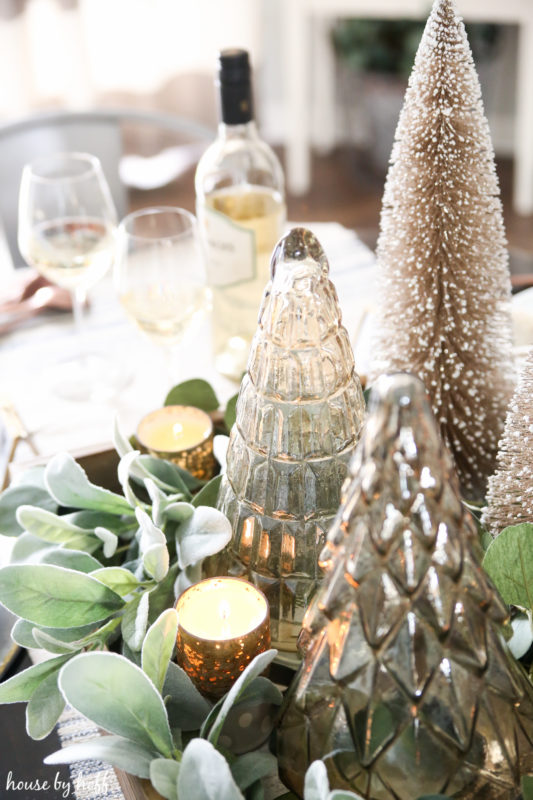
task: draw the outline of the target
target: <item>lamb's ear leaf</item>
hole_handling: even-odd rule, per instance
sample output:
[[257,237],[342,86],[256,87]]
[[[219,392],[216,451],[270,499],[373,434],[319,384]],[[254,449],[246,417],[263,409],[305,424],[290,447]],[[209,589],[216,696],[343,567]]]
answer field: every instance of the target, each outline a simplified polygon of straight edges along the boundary
[[216,509],[205,506],[196,507],[191,516],[180,524],[176,532],[176,544],[178,555],[178,562],[181,569],[185,568],[221,551],[231,540],[232,531],[231,524],[224,514]]
[[305,775],[304,786],[304,793],[306,800],[328,800],[328,796],[330,791],[329,783],[326,766],[322,760],[315,760],[309,767]]
[[38,486],[30,485],[12,486],[0,494],[0,533],[6,536],[17,536],[23,531],[23,527],[17,520],[17,511],[21,506],[26,505],[42,508],[51,512],[57,511],[58,505],[55,499],[51,496],[47,490]]
[[271,753],[254,752],[241,755],[230,765],[232,774],[234,779],[241,791],[245,791],[256,781],[270,774],[276,773],[277,769],[277,759]]
[[205,506],[216,508],[216,506],[222,475],[217,475],[208,482],[203,487],[194,497],[191,504],[196,507]]
[[151,626],[147,632],[142,647],[142,668],[151,680],[159,692],[161,692],[176,640],[178,621],[176,609],[171,608],[165,610]]
[[178,800],[177,789],[177,784],[180,766],[180,763],[171,759],[159,759],[153,759],[150,765],[150,781],[158,793],[168,800]]
[[0,602],[14,614],[38,625],[57,628],[70,628],[104,620],[123,607],[124,602],[121,597],[99,581],[85,573],[49,564],[22,564],[20,565],[9,565],[0,569]]
[[56,675],[61,667],[65,664],[71,656],[67,655],[62,655],[31,666],[23,671],[16,674],[12,677],[0,684],[0,703],[28,702],[34,692],[43,681],[52,674]]
[[68,764],[78,761],[94,760],[102,761],[136,776],[143,778],[150,778],[150,764],[155,755],[155,751],[142,746],[120,736],[109,735],[95,738],[87,742],[82,742],[67,746],[53,753],[44,759],[44,763],[51,765],[60,764]]
[[59,504],[68,508],[87,509],[93,509],[119,515],[126,514],[131,514],[131,507],[124,497],[109,490],[97,486],[91,483],[82,467],[67,453],[58,453],[47,465],[45,473],[45,484],[50,494]]
[[26,708],[26,727],[28,735],[32,738],[38,740],[45,738],[54,728],[65,706],[65,701],[57,685],[58,677],[56,673],[52,673],[43,680],[33,693]]
[[211,708],[210,704],[198,691],[185,671],[171,660],[169,664],[162,691],[171,725],[184,731],[198,730],[209,715]]
[[240,697],[250,683],[264,671],[277,655],[278,650],[272,649],[259,654],[250,662],[223,700],[219,713],[209,732],[208,739],[212,744],[216,745],[225,721],[230,710]]
[[76,709],[105,730],[134,742],[149,750],[157,752],[168,758],[172,756],[173,744],[166,710],[160,694],[143,671],[126,658],[115,653],[91,652],[75,656],[60,670],[59,686],[66,700]]
[[195,800],[244,800],[243,796],[233,778],[227,760],[213,746],[209,741],[197,738],[188,743],[182,757],[178,778],[178,798],[195,798]]

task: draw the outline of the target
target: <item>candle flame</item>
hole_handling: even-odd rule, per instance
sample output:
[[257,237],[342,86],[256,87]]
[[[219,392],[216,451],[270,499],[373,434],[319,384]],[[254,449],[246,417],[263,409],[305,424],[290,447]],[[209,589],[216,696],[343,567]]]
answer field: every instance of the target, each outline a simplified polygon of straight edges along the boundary
[[173,424],[172,429],[175,436],[179,436],[183,431],[183,426],[181,423],[177,422]]

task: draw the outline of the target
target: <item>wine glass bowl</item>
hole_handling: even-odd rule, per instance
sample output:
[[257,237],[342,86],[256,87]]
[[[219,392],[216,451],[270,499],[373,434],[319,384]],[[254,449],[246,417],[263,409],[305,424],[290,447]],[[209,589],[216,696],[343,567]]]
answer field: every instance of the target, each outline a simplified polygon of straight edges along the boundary
[[114,233],[117,221],[116,211],[98,158],[86,153],[62,153],[40,158],[24,167],[19,196],[19,221],[18,238],[19,248],[26,261],[49,280],[80,295],[102,278],[112,264],[114,249]]
[[168,358],[173,358],[175,350],[187,332],[199,322],[210,308],[210,297],[195,217],[186,210],[172,207],[154,207],[132,212],[119,224],[117,240],[117,254],[114,271],[115,285],[121,303],[127,315],[145,335],[166,350]]

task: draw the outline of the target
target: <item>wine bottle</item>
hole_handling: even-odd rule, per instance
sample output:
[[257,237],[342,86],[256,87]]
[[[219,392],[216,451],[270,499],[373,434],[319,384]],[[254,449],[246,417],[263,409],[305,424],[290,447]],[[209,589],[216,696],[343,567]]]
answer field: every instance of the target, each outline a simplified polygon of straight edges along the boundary
[[283,231],[286,216],[283,172],[274,151],[259,137],[253,113],[251,74],[248,53],[238,48],[220,52],[218,78],[221,121],[217,137],[201,158],[197,167],[195,181],[197,213],[206,254],[208,279],[213,291],[213,333],[216,367],[222,374],[238,380],[245,370],[251,339],[256,329],[259,306],[263,290],[269,278],[269,264],[272,251]]

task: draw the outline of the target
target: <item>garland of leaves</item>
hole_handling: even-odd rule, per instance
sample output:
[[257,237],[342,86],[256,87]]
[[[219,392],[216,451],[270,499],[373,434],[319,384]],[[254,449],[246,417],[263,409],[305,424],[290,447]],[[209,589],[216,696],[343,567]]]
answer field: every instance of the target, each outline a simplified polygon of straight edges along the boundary
[[[31,470],[0,496],[0,532],[17,537],[10,565],[0,570],[0,602],[19,617],[12,630],[12,639],[22,647],[41,648],[51,656],[0,684],[0,703],[25,702],[28,734],[38,740],[50,734],[67,702],[111,735],[61,749],[46,759],[47,764],[71,763],[78,760],[98,759],[145,779],[167,800],[263,800],[262,778],[276,771],[276,756],[264,751],[237,755],[219,744],[230,712],[265,703],[280,706],[283,697],[275,685],[261,674],[278,653],[274,649],[259,655],[249,664],[228,694],[214,705],[204,698],[173,659],[177,628],[176,596],[201,577],[201,561],[226,546],[232,534],[228,520],[214,508],[220,477],[203,484],[175,465],[141,453],[115,428],[114,443],[120,458],[118,473],[123,495],[92,484],[81,467],[67,454],[56,455],[45,468]],[[495,539],[481,535],[487,547],[484,565],[506,601],[516,609],[510,646],[516,658],[523,657],[533,644],[533,599],[529,588],[533,583],[533,524],[508,527]],[[194,405],[212,413],[218,409],[219,401],[209,383],[195,380],[173,388],[165,403]],[[311,764],[305,779],[305,800],[363,800],[347,790],[331,790],[322,760]],[[234,422],[235,397],[218,417],[219,432],[226,433]],[[522,778],[523,800],[533,800],[533,778]],[[436,800],[443,794],[419,799]]]

